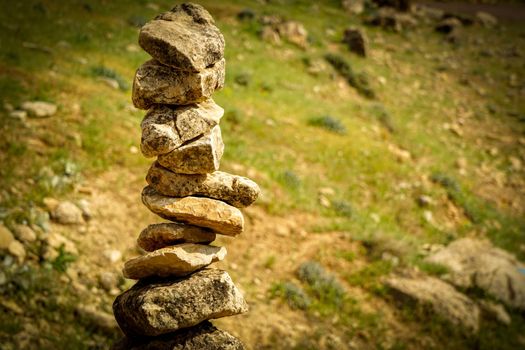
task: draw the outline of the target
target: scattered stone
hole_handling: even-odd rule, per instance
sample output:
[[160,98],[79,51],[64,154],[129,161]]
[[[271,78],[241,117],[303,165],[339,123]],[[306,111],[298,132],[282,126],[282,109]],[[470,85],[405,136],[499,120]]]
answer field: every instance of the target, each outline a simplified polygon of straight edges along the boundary
[[512,321],[510,316],[505,309],[503,305],[495,303],[491,301],[487,300],[481,300],[480,305],[485,314],[491,318],[505,325],[510,325]]
[[250,21],[254,20],[256,16],[255,11],[249,8],[246,8],[237,13],[237,18],[241,21]]
[[21,108],[28,113],[30,117],[41,118],[50,117],[54,115],[57,111],[57,106],[51,103],[42,101],[32,101],[30,102],[26,102],[22,103]]
[[190,243],[185,243],[179,245],[162,248],[133,259],[127,261],[124,266],[123,273],[124,277],[131,279],[142,279],[150,277],[161,277],[184,276],[209,265],[214,262],[223,260],[227,253],[225,248],[207,245]]
[[392,276],[386,280],[386,285],[391,289],[396,300],[403,304],[408,303],[413,303],[423,306],[429,306],[432,311],[441,317],[471,333],[477,333],[479,329],[480,311],[477,305],[466,296],[457,291],[450,285],[435,277],[421,276],[410,276],[406,277],[396,276]]
[[342,42],[347,45],[349,50],[353,52],[362,57],[367,57],[367,51],[368,41],[365,34],[362,30],[355,28],[349,28],[344,31]]
[[119,282],[119,278],[118,277],[115,273],[107,271],[102,271],[99,276],[99,280],[101,287],[108,291],[108,292],[113,290],[118,287]]
[[9,117],[23,122],[24,121],[26,120],[27,116],[27,112],[22,110],[15,110],[10,112],[9,113]]
[[218,170],[224,149],[224,144],[222,140],[221,131],[219,126],[215,126],[210,133],[204,135],[166,154],[163,154],[158,157],[158,162],[164,167],[176,173],[191,174],[203,174],[212,172]]
[[239,234],[243,231],[244,221],[242,214],[238,209],[223,202],[217,200],[206,198],[196,197],[174,198],[161,195],[148,185],[142,192],[142,201],[152,212],[168,220],[179,221],[198,226],[209,228],[220,234],[235,236]]
[[113,334],[117,330],[118,326],[113,317],[109,314],[103,311],[99,310],[95,307],[90,305],[78,305],[75,310],[78,315],[85,321],[94,326],[106,332]]
[[177,223],[161,223],[157,224],[152,224],[145,228],[140,234],[137,240],[138,245],[143,249],[150,252],[164,247],[182,243],[209,243],[215,240],[216,236],[213,232],[207,229],[196,226],[188,225]]
[[417,202],[420,207],[427,207],[433,204],[434,201],[433,200],[430,196],[424,195],[422,195],[417,198]]
[[160,64],[158,61],[152,60],[145,62],[136,72],[133,85],[132,98],[135,107],[142,109],[148,109],[155,104],[178,105],[186,105],[201,102],[211,97],[214,91],[221,89],[224,85],[225,71],[225,60],[223,59],[211,66],[206,68],[200,72],[190,72],[180,71],[173,68]]
[[61,235],[52,231],[44,240],[45,246],[44,258],[49,261],[51,261],[57,258],[59,254],[59,250],[60,250],[62,246],[64,251],[70,254],[77,255],[78,251],[75,245],[72,241]]
[[0,250],[7,250],[13,241],[15,241],[15,238],[11,232],[8,228],[1,224],[0,225]]
[[452,32],[454,30],[463,26],[460,20],[454,17],[449,17],[444,19],[436,25],[435,29],[436,31],[444,34],[448,34]]
[[115,263],[119,261],[122,257],[122,253],[118,250],[107,250],[103,252],[103,256],[111,263]]
[[139,36],[139,45],[154,58],[166,65],[175,67],[179,70],[198,72],[202,72],[208,67],[223,59],[225,45],[223,36],[215,25],[212,17],[201,5],[187,3],[175,6],[170,12],[162,13],[142,27]]
[[141,149],[143,154],[147,157],[151,157],[170,152],[184,143],[209,132],[213,127],[217,126],[225,111],[210,99],[201,103],[187,106],[175,107],[161,105],[157,105],[151,108],[141,124],[142,132]]
[[245,207],[251,205],[257,198],[260,193],[260,190],[256,183],[247,178],[218,171],[212,173],[192,175],[174,173],[164,168],[155,162],[151,167],[146,178],[148,184],[161,194],[174,197],[201,196],[220,200],[237,207]]
[[284,37],[288,41],[302,48],[306,48],[308,45],[308,33],[304,26],[300,22],[294,21],[286,21],[277,25],[277,31],[281,37]]
[[88,200],[84,199],[80,199],[77,203],[77,204],[79,208],[82,212],[82,216],[85,221],[87,221],[91,220],[92,216],[91,206]]
[[29,243],[33,242],[37,240],[37,235],[29,226],[25,225],[16,225],[13,230],[16,237],[20,241]]
[[365,7],[364,2],[364,0],[342,0],[341,3],[344,10],[349,14],[354,15],[358,15],[362,13],[363,13]]
[[68,225],[80,224],[84,222],[82,210],[72,203],[68,201],[63,201],[65,202],[60,202],[52,212],[51,215],[53,219],[57,222],[61,224]]
[[267,25],[262,28],[261,33],[261,39],[272,44],[279,45],[281,44],[281,39],[279,34],[277,30],[271,26]]
[[492,28],[496,26],[497,26],[498,22],[497,18],[494,16],[486,12],[484,12],[480,11],[476,13],[476,20],[483,26],[488,28]]
[[428,262],[442,265],[448,268],[451,273],[445,278],[455,285],[462,288],[480,288],[511,307],[521,310],[525,310],[525,274],[521,271],[525,266],[509,253],[501,249],[492,246],[489,242],[468,238],[464,238],[455,241],[445,248],[426,258]]
[[418,26],[417,20],[413,16],[408,13],[399,13],[394,9],[390,7],[381,7],[377,12],[365,21],[367,24],[381,27],[385,29],[389,29],[398,32]]
[[16,258],[19,263],[23,262],[26,256],[26,252],[25,248],[23,244],[17,240],[13,240],[10,244],[7,250],[9,254]]
[[116,350],[173,350],[177,349],[192,350],[243,350],[244,347],[240,341],[226,332],[218,329],[209,322],[206,321],[194,327],[180,331],[167,335],[145,340],[134,339],[125,337],[111,349]]
[[155,282],[149,281],[140,281],[129,290],[118,296],[113,305],[114,314],[120,327],[127,336],[155,336],[172,332],[196,325],[207,320],[239,314],[247,311],[247,305],[243,297],[232,281],[227,272],[216,269],[205,269],[195,273],[184,279],[172,279]]

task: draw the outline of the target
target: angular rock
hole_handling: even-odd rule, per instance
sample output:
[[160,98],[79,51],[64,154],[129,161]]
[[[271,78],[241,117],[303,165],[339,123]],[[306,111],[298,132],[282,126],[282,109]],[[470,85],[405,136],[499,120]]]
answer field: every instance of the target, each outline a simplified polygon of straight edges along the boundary
[[226,332],[216,328],[210,322],[206,321],[198,325],[176,332],[153,338],[139,339],[133,339],[125,337],[113,346],[112,350],[204,350],[243,350],[244,347],[240,340]]
[[216,269],[205,269],[194,273],[185,278],[174,278],[156,281],[140,281],[129,290],[118,296],[113,304],[114,315],[120,327],[128,337],[146,336],[156,336],[176,331],[180,329],[191,327],[204,321],[243,313],[247,311],[247,305],[243,297],[232,281],[227,272]]
[[134,78],[132,93],[132,100],[135,107],[142,109],[148,109],[155,104],[180,105],[187,105],[201,102],[209,98],[215,91],[220,89],[224,86],[225,72],[225,60],[223,59],[200,72],[189,72],[177,70],[171,67],[166,66],[155,60],[150,60],[144,63],[137,71]]
[[479,329],[480,314],[480,310],[476,303],[466,296],[455,290],[455,288],[435,277],[421,276],[392,276],[386,280],[386,284],[391,290],[394,296],[399,302],[416,304],[429,307],[433,312],[457,326],[470,333],[477,333]]
[[166,65],[189,71],[199,72],[219,61],[224,57],[224,50],[225,44],[223,36],[215,25],[212,16],[200,5],[188,3],[175,6],[170,12],[162,13],[153,20],[145,24],[142,28],[139,35],[139,45],[154,58]]
[[470,288],[474,287],[482,289],[507,305],[525,311],[525,265],[517,260],[513,255],[501,249],[494,247],[487,241],[483,241],[470,238],[464,238],[455,241],[445,248],[426,258],[426,261],[436,264],[440,264],[448,268],[450,272],[446,278],[455,285],[464,288]]
[[127,261],[124,266],[123,273],[124,277],[131,279],[141,279],[149,277],[160,277],[183,276],[207,266],[214,262],[223,260],[226,255],[226,249],[223,247],[219,247],[201,244],[186,243],[178,245],[162,248],[133,259]]
[[286,38],[290,42],[302,48],[306,48],[308,45],[308,33],[303,24],[299,22],[293,21],[284,21],[286,22],[279,23],[276,28],[280,36]]
[[231,236],[235,236],[241,233],[244,227],[244,219],[240,210],[221,201],[207,198],[193,197],[177,198],[164,196],[160,194],[151,187],[147,185],[142,192],[142,201],[152,212],[166,219],[174,221],[179,221],[193,225],[209,228],[220,234]]
[[176,173],[191,174],[203,174],[215,171],[219,168],[220,163],[224,150],[224,145],[221,134],[220,128],[217,124],[210,132],[168,153],[159,156],[158,161],[162,166]]
[[52,218],[58,223],[67,225],[74,224],[79,224],[83,223],[83,214],[80,208],[79,208],[74,204],[68,201],[65,201],[60,203],[56,206],[51,214]]
[[363,31],[356,28],[349,28],[344,31],[343,38],[342,42],[347,45],[349,50],[353,52],[362,57],[367,57],[367,49],[368,41]]
[[192,105],[177,107],[172,107],[164,105],[155,105],[147,114],[141,124],[142,132],[141,149],[143,154],[147,157],[151,157],[170,152],[184,143],[197,137],[210,132],[211,129],[218,124],[224,112],[224,110],[210,99],[200,103]]
[[137,240],[138,245],[143,249],[147,251],[151,251],[173,245],[183,243],[208,243],[214,241],[216,237],[215,233],[207,229],[195,226],[176,223],[161,223],[149,225],[142,231]]
[[146,179],[149,185],[161,194],[174,197],[201,196],[220,200],[239,208],[251,205],[257,198],[260,192],[258,185],[254,182],[247,178],[218,171],[212,173],[191,175],[174,173],[164,168],[156,162],[149,169]]
[[24,102],[21,106],[22,109],[27,112],[30,116],[38,118],[43,118],[53,116],[57,110],[57,106],[51,103],[42,101],[31,101],[29,102]]

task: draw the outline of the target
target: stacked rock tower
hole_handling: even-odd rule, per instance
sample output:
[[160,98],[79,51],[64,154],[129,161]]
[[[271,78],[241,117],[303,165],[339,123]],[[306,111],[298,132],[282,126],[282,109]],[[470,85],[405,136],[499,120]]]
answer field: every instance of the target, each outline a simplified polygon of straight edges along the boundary
[[149,185],[142,191],[142,201],[152,212],[169,221],[150,225],[141,232],[137,242],[146,253],[125,263],[123,273],[126,278],[139,280],[134,286],[117,297],[113,305],[114,315],[126,337],[113,348],[120,349],[243,349],[242,343],[231,335],[214,327],[208,320],[239,314],[247,311],[247,304],[226,271],[206,267],[214,262],[224,259],[226,248],[210,245],[217,234],[235,236],[243,232],[244,218],[239,208],[247,206],[255,201],[259,193],[258,185],[246,178],[217,171],[224,150],[219,123],[224,111],[211,98],[213,92],[223,87],[225,75],[224,39],[210,15],[202,6],[188,3],[175,6],[171,11],[161,14],[143,26],[139,35],[139,45],[153,57],[137,70],[133,86],[133,101],[136,107],[149,110],[141,124],[142,131],[141,150],[146,157],[157,157],[148,172],[146,179]]

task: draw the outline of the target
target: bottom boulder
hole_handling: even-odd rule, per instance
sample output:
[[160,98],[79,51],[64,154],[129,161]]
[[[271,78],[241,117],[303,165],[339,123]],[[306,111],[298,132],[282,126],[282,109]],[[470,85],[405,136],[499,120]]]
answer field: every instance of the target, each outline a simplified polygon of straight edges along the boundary
[[135,339],[124,337],[113,346],[112,350],[199,350],[203,349],[210,350],[243,350],[244,347],[241,341],[224,331],[217,329],[210,322],[206,321],[196,326],[181,330],[177,332],[153,338]]

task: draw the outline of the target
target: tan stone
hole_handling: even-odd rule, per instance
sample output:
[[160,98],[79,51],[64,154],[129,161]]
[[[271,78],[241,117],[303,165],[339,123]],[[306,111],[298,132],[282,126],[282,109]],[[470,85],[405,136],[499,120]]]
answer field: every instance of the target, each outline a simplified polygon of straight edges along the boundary
[[132,95],[132,100],[135,107],[142,109],[148,109],[155,104],[180,105],[187,105],[204,101],[209,98],[215,91],[220,89],[224,86],[225,72],[225,60],[223,59],[200,72],[190,72],[182,71],[163,65],[159,62],[154,60],[150,60],[144,63],[136,72],[133,84]]
[[153,57],[166,65],[172,66],[182,70],[195,71],[200,72],[223,58],[225,42],[223,36],[215,25],[212,17],[201,5],[186,3],[174,7],[171,11],[163,13],[143,26],[139,35],[139,45]]
[[163,154],[168,153],[186,142],[209,132],[212,128],[218,124],[225,111],[210,99],[200,103],[186,106],[176,106],[156,105],[150,109],[141,124],[142,132],[141,149],[143,154],[147,157],[151,157]]
[[168,246],[183,243],[208,243],[214,241],[216,237],[215,233],[207,229],[195,226],[178,223],[160,223],[150,225],[142,231],[137,240],[138,245],[143,249],[147,251],[151,251]]
[[223,247],[219,247],[201,244],[186,243],[178,245],[162,248],[130,260],[125,263],[123,271],[124,277],[131,279],[141,279],[154,276],[159,277],[180,276],[184,276],[209,265],[214,262],[223,260],[226,255],[226,249]]
[[247,178],[218,171],[206,174],[197,174],[193,175],[176,173],[170,171],[155,162],[150,168],[146,180],[156,191],[164,195],[176,197],[183,197],[195,195],[217,199],[228,203],[236,207],[245,207],[251,205],[258,197],[260,190],[256,183]]
[[168,153],[159,156],[158,161],[162,166],[176,173],[191,174],[203,174],[215,171],[219,168],[220,163],[224,150],[224,144],[222,140],[221,132],[219,126],[215,126],[210,133],[204,135],[199,138],[184,145]]
[[244,219],[240,210],[223,202],[218,200],[200,197],[193,197],[177,198],[164,196],[160,194],[151,187],[147,185],[142,192],[142,201],[152,212],[168,220],[184,222],[193,225],[209,228],[220,234],[235,236],[241,233],[244,227]]

